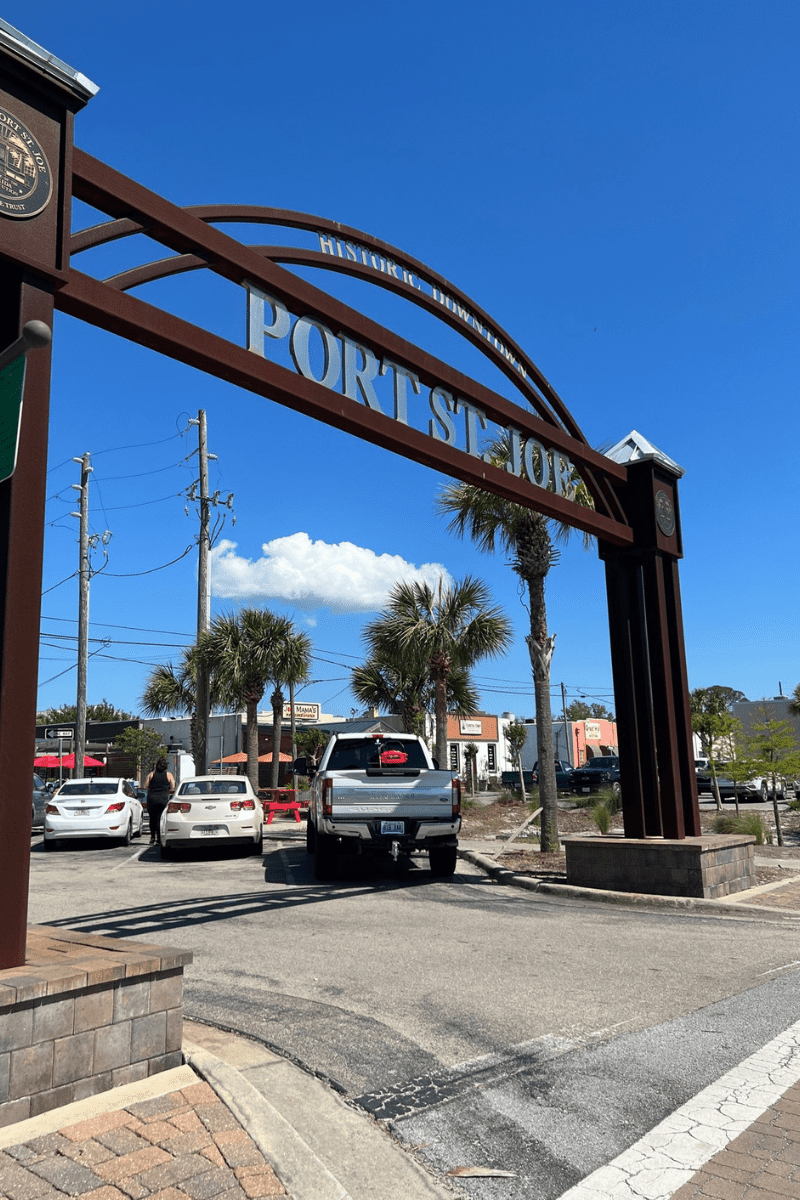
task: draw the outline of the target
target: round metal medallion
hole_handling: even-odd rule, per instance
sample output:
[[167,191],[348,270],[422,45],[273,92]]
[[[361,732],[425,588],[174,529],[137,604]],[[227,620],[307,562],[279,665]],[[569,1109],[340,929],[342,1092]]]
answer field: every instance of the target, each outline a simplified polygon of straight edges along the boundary
[[0,215],[15,218],[29,218],[41,213],[50,201],[53,191],[53,177],[47,158],[41,146],[24,124],[0,106]]
[[675,531],[675,514],[673,505],[671,500],[667,493],[660,489],[656,494],[655,498],[656,514],[657,524],[664,535],[670,537]]

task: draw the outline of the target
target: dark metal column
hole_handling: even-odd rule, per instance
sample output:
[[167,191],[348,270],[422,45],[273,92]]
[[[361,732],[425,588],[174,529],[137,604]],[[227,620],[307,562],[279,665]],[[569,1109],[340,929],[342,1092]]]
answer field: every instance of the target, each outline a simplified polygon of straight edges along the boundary
[[612,664],[618,719],[623,814],[626,837],[663,837],[677,839],[701,834],[693,752],[677,559],[682,556],[676,474],[654,459],[641,459],[628,465],[627,513],[635,533],[634,549],[624,549],[601,542],[600,553],[606,567]]
[[[17,466],[14,476],[0,485],[0,688],[0,902],[4,933],[0,942],[0,969],[25,963],[31,825],[32,763],[34,757],[39,625],[46,477],[46,443],[49,407],[50,349],[43,349],[28,355]],[[29,280],[20,282],[16,326],[8,337],[8,309],[2,327],[4,345],[16,339],[26,321],[37,318],[52,327],[53,301],[51,290]]]

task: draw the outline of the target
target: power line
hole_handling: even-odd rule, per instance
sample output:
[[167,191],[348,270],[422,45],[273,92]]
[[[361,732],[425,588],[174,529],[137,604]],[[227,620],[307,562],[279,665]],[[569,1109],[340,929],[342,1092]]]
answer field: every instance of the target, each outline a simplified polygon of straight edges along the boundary
[[150,574],[164,569],[178,562],[189,554],[192,550],[193,546],[189,545],[184,552],[174,559],[160,566],[144,571],[128,573],[120,573],[104,572],[105,575],[116,578],[124,578],[137,577]]

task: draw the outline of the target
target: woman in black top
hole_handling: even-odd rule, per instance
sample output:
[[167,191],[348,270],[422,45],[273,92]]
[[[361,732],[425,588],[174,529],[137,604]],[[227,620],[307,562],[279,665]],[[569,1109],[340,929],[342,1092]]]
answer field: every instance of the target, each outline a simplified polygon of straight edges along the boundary
[[150,845],[160,841],[160,821],[162,813],[175,789],[175,779],[168,770],[167,759],[159,758],[156,763],[154,769],[148,776],[145,782],[145,786],[147,790],[147,803],[150,828]]

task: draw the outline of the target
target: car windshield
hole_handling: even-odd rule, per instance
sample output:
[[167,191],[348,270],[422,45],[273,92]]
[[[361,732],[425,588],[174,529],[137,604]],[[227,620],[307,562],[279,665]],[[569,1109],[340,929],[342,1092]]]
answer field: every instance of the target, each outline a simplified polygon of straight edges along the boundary
[[610,756],[598,756],[588,761],[584,766],[593,769],[615,768],[619,766],[619,758]]
[[350,770],[383,769],[395,767],[411,769],[427,769],[424,752],[419,742],[394,738],[366,738],[339,741],[333,748],[326,769],[343,771]]
[[39,790],[43,789],[45,785],[43,781],[38,775],[34,774],[33,779],[33,788]]
[[60,788],[59,797],[87,795],[112,795],[117,793],[118,787],[116,782],[88,780],[80,782],[66,783]]
[[191,780],[180,785],[177,793],[182,796],[246,794],[247,790],[247,783],[245,779],[223,780]]

